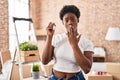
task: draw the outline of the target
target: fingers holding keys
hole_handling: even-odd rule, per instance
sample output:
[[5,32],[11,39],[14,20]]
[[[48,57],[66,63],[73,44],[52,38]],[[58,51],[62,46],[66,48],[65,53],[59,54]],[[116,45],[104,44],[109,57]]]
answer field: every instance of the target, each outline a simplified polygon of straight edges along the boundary
[[55,23],[50,22],[47,28],[49,30],[54,30],[55,25],[56,27]]
[[50,22],[47,28],[46,27],[47,31],[48,36],[49,35],[53,35],[54,34],[55,26],[56,26],[55,23]]

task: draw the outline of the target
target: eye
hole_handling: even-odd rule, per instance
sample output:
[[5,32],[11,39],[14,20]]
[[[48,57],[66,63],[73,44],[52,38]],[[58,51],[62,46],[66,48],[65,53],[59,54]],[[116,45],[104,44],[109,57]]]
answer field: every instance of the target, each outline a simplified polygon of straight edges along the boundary
[[70,20],[66,19],[65,18],[65,22],[68,22]]

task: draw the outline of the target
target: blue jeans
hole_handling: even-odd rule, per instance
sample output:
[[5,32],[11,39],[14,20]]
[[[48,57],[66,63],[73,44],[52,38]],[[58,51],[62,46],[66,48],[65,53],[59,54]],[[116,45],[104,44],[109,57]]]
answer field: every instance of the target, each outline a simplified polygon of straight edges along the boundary
[[83,75],[82,71],[79,72],[75,74],[75,75],[68,79],[66,78],[59,78],[55,76],[53,72],[52,73],[50,76],[48,80],[85,80],[84,76]]

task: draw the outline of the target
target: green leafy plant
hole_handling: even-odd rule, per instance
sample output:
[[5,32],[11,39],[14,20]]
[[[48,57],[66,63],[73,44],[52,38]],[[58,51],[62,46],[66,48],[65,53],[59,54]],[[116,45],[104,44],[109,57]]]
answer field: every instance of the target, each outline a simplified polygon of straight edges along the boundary
[[39,65],[37,64],[33,64],[32,69],[32,71],[37,72],[39,71]]
[[38,50],[38,47],[35,45],[29,42],[24,42],[19,45],[21,51],[25,51],[34,50]]

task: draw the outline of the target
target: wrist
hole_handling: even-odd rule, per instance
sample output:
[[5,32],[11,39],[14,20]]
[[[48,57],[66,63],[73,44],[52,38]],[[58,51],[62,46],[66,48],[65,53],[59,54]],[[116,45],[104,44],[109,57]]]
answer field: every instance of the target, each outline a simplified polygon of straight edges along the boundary
[[52,41],[52,37],[54,36],[47,35],[47,41]]
[[53,35],[47,35],[47,38],[52,39]]
[[78,46],[78,44],[72,44],[72,46],[71,44],[72,48],[77,48]]

